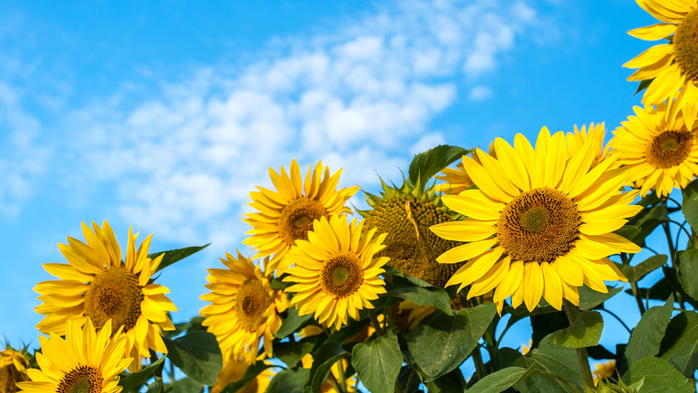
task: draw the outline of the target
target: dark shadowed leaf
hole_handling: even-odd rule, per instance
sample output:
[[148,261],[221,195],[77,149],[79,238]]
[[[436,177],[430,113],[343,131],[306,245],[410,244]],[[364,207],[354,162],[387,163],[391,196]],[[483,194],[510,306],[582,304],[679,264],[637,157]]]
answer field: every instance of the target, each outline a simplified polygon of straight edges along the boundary
[[679,264],[678,262],[679,270],[678,277],[682,287],[688,295],[695,300],[698,300],[698,249],[689,249],[677,253]]
[[443,289],[435,287],[424,288],[416,286],[403,286],[388,292],[388,296],[398,297],[412,302],[419,305],[432,306],[452,316],[452,311],[450,303],[450,297]]
[[163,386],[162,379],[156,376],[155,381],[154,381],[148,386],[147,393],[162,393],[163,391]]
[[683,194],[682,211],[685,219],[694,230],[694,231],[698,231],[698,180],[694,180],[683,189],[682,194]]
[[244,375],[238,380],[230,384],[223,389],[221,393],[235,393],[244,388],[248,383],[254,379],[266,369],[274,367],[273,365],[269,365],[259,360],[258,362],[248,367]]
[[[278,393],[304,393],[305,386],[309,383],[311,370],[297,367],[295,368],[285,370],[278,374],[275,380],[277,380],[275,387],[275,391]],[[268,389],[269,392],[272,389]]]
[[293,342],[278,342],[273,345],[273,355],[286,364],[288,368],[295,367],[304,356],[312,351],[318,340],[318,336],[309,336],[311,337],[306,337],[299,341]]
[[426,383],[425,385],[430,393],[462,393],[466,390],[467,384],[461,372],[458,368],[449,373],[436,379],[436,380]]
[[310,377],[312,392],[318,393],[322,384],[326,381],[332,367],[335,363],[343,358],[351,356],[349,352],[345,351],[339,343],[330,341],[322,345],[314,357],[313,365],[311,369]]
[[155,362],[138,372],[130,374],[125,378],[120,379],[119,386],[123,386],[122,393],[128,393],[144,384],[152,375],[158,366],[159,366],[165,361],[166,357],[164,355]]
[[187,377],[169,384],[165,384],[165,392],[170,393],[202,393],[204,389],[204,385],[192,379]]
[[665,336],[661,344],[659,357],[669,362],[687,377],[691,377],[698,366],[698,314],[693,311],[685,311],[678,314],[672,319],[667,328]]
[[584,311],[589,310],[601,304],[617,294],[622,291],[622,287],[607,287],[608,293],[597,292],[587,286],[583,286],[579,287],[580,301],[579,309]]

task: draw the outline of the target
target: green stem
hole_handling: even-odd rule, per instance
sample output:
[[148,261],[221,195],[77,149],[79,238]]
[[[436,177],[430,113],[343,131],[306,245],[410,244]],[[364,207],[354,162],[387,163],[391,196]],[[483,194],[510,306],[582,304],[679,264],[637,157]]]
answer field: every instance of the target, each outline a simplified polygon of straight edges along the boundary
[[339,387],[340,393],[344,393],[348,391],[347,389],[345,371],[343,365],[343,359],[339,359],[336,364],[338,369],[339,379],[338,383]]
[[484,378],[487,375],[484,362],[483,363],[482,357],[480,351],[480,346],[479,343],[473,351],[472,355],[475,365],[477,378],[480,380]]
[[631,283],[630,281],[631,289],[632,293],[635,298],[638,305],[639,311],[640,309],[641,316],[644,315],[645,311],[645,307],[640,296],[639,297],[639,292],[638,287],[636,282],[632,281]]
[[[590,367],[589,360],[586,348],[576,348],[577,355],[585,387],[585,393],[591,393],[595,392],[595,387]],[[573,326],[577,318],[580,309],[565,299],[564,302],[565,308],[570,326]]]
[[413,368],[408,378],[407,383],[405,389],[405,393],[409,393],[410,391],[410,387],[412,383],[413,378],[415,374],[416,370]]
[[384,336],[384,332],[379,321],[378,320],[376,315],[373,309],[367,309],[367,313],[377,333],[378,337]]

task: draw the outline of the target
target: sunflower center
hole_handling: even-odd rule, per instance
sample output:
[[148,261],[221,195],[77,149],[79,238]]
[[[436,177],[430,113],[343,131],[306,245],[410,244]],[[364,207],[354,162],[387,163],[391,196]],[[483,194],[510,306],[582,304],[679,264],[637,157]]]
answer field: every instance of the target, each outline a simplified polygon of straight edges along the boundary
[[313,221],[327,215],[327,211],[321,202],[311,199],[301,198],[288,205],[282,210],[279,222],[279,230],[281,237],[285,240],[287,244],[294,244],[296,240],[307,240],[307,232],[312,229]]
[[256,332],[266,319],[264,314],[271,302],[271,298],[258,279],[251,279],[242,284],[237,294],[236,303],[236,307],[239,321],[244,329],[251,332]]
[[86,366],[82,365],[72,370],[63,377],[60,382],[56,391],[58,393],[98,393],[102,391],[103,378],[100,370],[92,366]]
[[347,253],[340,253],[331,257],[326,263],[322,271],[321,278],[321,287],[332,295],[338,298],[344,298],[356,292],[363,282],[363,271],[361,267],[361,262],[355,255]]
[[673,42],[674,44],[677,62],[687,78],[694,82],[698,82],[698,9],[695,9],[685,15],[679,24],[675,33]]
[[581,223],[581,218],[575,204],[568,196],[557,190],[546,188],[538,188],[521,194],[514,198],[503,210],[497,225],[498,238],[501,244],[512,259],[527,262],[553,262],[557,257],[567,254],[572,247],[579,234],[578,227]]
[[98,275],[91,283],[85,295],[84,313],[92,320],[95,327],[99,330],[111,318],[114,332],[123,325],[125,332],[133,328],[141,314],[141,304],[144,298],[141,288],[138,284],[138,277],[125,267],[122,266],[106,270]]
[[681,164],[689,155],[693,147],[693,139],[691,134],[687,131],[666,131],[654,136],[646,151],[646,155],[648,163],[657,168],[670,168]]

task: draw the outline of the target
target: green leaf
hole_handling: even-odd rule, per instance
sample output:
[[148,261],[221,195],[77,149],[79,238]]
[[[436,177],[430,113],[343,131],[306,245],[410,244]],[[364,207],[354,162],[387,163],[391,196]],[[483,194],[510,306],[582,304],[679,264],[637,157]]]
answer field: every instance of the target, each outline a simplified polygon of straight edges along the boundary
[[677,253],[679,263],[678,264],[679,271],[678,272],[678,278],[682,287],[689,296],[698,301],[698,249],[689,249]]
[[[674,291],[673,287],[669,281],[666,277],[662,277],[660,280],[653,284],[651,288],[638,288],[638,292],[641,298],[646,298],[658,300],[666,301],[669,297]],[[632,296],[632,291],[629,289],[624,291]]]
[[449,315],[453,314],[450,303],[450,298],[446,291],[437,287],[424,288],[416,286],[402,286],[387,293],[388,296],[397,297],[407,300],[419,305],[432,306],[444,312]]
[[631,366],[636,362],[645,357],[658,355],[660,349],[660,345],[664,336],[668,325],[671,319],[674,303],[673,295],[672,294],[663,306],[655,306],[646,311],[637,325],[633,330],[625,351],[625,355],[628,365]]
[[571,348],[583,348],[598,345],[604,325],[602,316],[599,312],[593,311],[579,312],[576,320],[573,325],[565,329],[550,334],[546,339],[552,340],[549,342]]
[[519,382],[532,375],[535,371],[535,367],[533,365],[527,368],[515,367],[511,367],[503,369],[488,375],[476,383],[467,392],[474,393],[499,393],[513,386]]
[[643,80],[639,83],[637,91],[635,92],[635,96],[636,95],[646,89],[647,89],[654,79],[653,77],[653,79]]
[[658,226],[666,222],[669,222],[669,214],[665,205],[660,204],[653,207],[644,209],[629,221],[627,225],[614,232],[625,237],[640,246],[644,246],[646,237],[650,235]]
[[[546,337],[539,347],[533,350],[525,357],[521,357],[516,365],[520,367],[529,367],[534,364],[537,370],[552,373],[566,380],[576,387],[579,392],[585,391],[577,356],[576,349],[559,346],[553,344],[547,343],[548,339]],[[522,393],[555,392],[564,392],[573,393],[572,389],[561,381],[546,375],[534,375],[520,382],[514,387]]]
[[608,293],[598,292],[586,286],[581,286],[583,287],[579,287],[580,303],[579,308],[584,311],[592,309],[597,306],[609,299],[617,294],[622,291],[622,287],[607,287]]
[[458,368],[440,377],[433,381],[425,383],[429,393],[463,393],[467,387],[467,384],[460,370]]
[[165,254],[157,270],[160,271],[169,266],[198,252],[202,250],[210,245],[210,243],[203,246],[196,246],[179,249],[175,249],[171,250],[152,253],[147,256],[152,259],[153,259],[164,253]]
[[676,393],[689,393],[695,391],[690,382],[669,363],[664,360],[653,357],[647,357],[636,362],[626,373],[622,378],[623,382],[630,385],[643,381],[640,393],[663,393],[667,392]]
[[221,393],[235,393],[239,391],[245,387],[248,383],[256,378],[260,374],[265,370],[276,366],[267,364],[259,360],[258,362],[248,367],[244,375],[238,380],[228,385],[223,389]]
[[170,383],[165,385],[165,391],[169,393],[202,393],[204,389],[204,385],[195,381],[192,379],[187,377],[180,380],[175,381],[174,383]]
[[168,353],[167,357],[189,377],[203,384],[211,386],[215,385],[219,373],[222,367],[222,355],[216,338],[212,333],[206,332],[196,331],[174,340],[163,337]]
[[433,285],[425,281],[415,277],[409,275],[404,273],[400,269],[390,266],[384,266],[385,273],[403,278],[414,285],[418,286],[423,288],[434,287]]
[[673,365],[687,377],[692,377],[694,372],[698,366],[698,314],[693,311],[685,311],[678,314],[672,319],[667,328],[665,336],[661,344],[660,351],[660,357]]
[[638,264],[634,266],[625,265],[621,265],[621,270],[622,272],[630,282],[635,282],[640,281],[643,277],[665,264],[667,260],[667,255],[658,254],[660,255],[655,255]]
[[301,316],[299,314],[299,310],[296,308],[288,308],[288,315],[277,332],[274,335],[274,337],[279,338],[284,338],[294,332],[306,323],[313,315],[312,313]]
[[326,381],[333,365],[342,358],[352,356],[348,352],[344,350],[340,343],[330,341],[322,345],[314,357],[313,365],[311,369],[310,378],[312,382],[312,392],[318,393],[322,384]]
[[158,366],[159,366],[165,361],[166,357],[164,355],[150,365],[144,368],[138,372],[129,374],[126,378],[121,378],[118,385],[123,387],[122,392],[127,393],[137,389],[145,383],[152,375]]
[[443,169],[463,156],[469,153],[469,151],[460,147],[447,145],[441,145],[419,154],[415,155],[409,167],[409,180],[412,185],[424,184],[435,175]]
[[154,382],[153,382],[148,386],[147,393],[159,393],[163,392],[163,387],[162,378],[156,377]]
[[393,332],[388,331],[385,335],[369,342],[357,344],[353,349],[352,354],[352,363],[358,374],[359,378],[370,392],[377,393],[392,393],[395,388],[395,384],[402,365],[403,359],[397,337]]
[[424,318],[410,334],[408,340],[408,347],[415,361],[425,377],[425,383],[434,380],[458,367],[467,357],[475,347],[492,320],[496,312],[495,304],[487,303],[474,308],[462,309],[454,316],[450,316],[442,312],[437,311]]
[[311,352],[315,346],[318,340],[318,336],[312,336],[310,337],[306,337],[299,341],[295,342],[278,342],[273,345],[273,355],[286,364],[288,368],[295,367],[305,355]]
[[686,221],[688,222],[695,232],[698,232],[698,180],[694,180],[685,187],[682,192],[683,196],[683,200],[681,209]]
[[[277,380],[275,387],[281,387],[281,393],[304,393],[304,389],[310,379],[311,370],[297,367],[285,370],[279,373],[274,379]],[[273,380],[271,384],[275,384]],[[278,389],[273,390],[278,392]],[[269,392],[272,389],[268,389]]]

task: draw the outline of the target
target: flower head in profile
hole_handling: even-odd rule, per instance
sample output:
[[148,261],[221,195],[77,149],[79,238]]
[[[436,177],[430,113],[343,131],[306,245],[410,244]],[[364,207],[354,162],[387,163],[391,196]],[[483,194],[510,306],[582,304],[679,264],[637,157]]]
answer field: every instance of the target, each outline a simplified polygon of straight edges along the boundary
[[15,383],[30,380],[26,370],[29,366],[29,361],[23,353],[15,350],[8,345],[7,345],[6,349],[0,352],[0,393],[14,393],[19,391]]
[[609,156],[610,144],[604,145],[605,135],[606,135],[604,123],[595,124],[591,123],[588,127],[584,124],[580,129],[575,124],[573,132],[567,132],[566,136],[567,146],[567,157],[570,158],[578,151],[589,141],[594,144],[594,150],[596,154],[591,166],[592,168],[599,164],[604,159]]
[[289,265],[285,260],[285,256],[297,240],[306,240],[315,220],[335,214],[352,213],[344,203],[359,190],[358,186],[336,190],[341,170],[330,176],[330,169],[323,166],[320,161],[312,171],[312,165],[309,167],[304,182],[297,162],[293,159],[290,169],[290,176],[282,166],[279,174],[270,168],[269,172],[276,191],[257,186],[258,190],[249,194],[253,201],[250,205],[257,211],[245,214],[244,220],[254,228],[245,233],[251,235],[243,242],[257,251],[255,258],[273,256],[268,267],[270,271],[277,270],[277,275],[281,275]]
[[675,102],[668,106],[664,104],[634,108],[636,116],[631,116],[614,131],[614,137],[611,141],[613,152],[619,154],[619,164],[628,167],[629,181],[640,188],[640,193],[643,197],[654,189],[659,196],[668,196],[674,188],[685,188],[698,173],[698,123],[690,130],[686,125],[683,117]]
[[[213,303],[201,309],[201,315],[207,318],[201,325],[208,327],[208,331],[216,335],[224,358],[240,359],[248,363],[253,363],[257,360],[261,339],[265,355],[271,358],[273,337],[283,322],[279,314],[285,311],[288,306],[287,294],[270,288],[270,274],[262,270],[262,266],[256,265],[238,251],[236,257],[226,253],[226,258],[221,260],[226,268],[222,269],[209,269],[208,283],[206,287],[212,292],[202,295],[201,299]],[[263,264],[268,263],[268,257]]]
[[690,109],[686,121],[691,129],[698,112],[696,105],[698,101],[698,53],[698,42],[695,38],[695,32],[698,28],[698,3],[692,0],[669,1],[665,0],[637,0],[638,5],[662,23],[632,30],[627,33],[642,40],[653,41],[667,39],[668,41],[651,47],[624,65],[624,67],[639,69],[627,79],[633,81],[651,81],[641,100],[647,105],[654,105],[664,102],[668,102],[676,98]]
[[561,131],[552,136],[544,127],[540,132],[534,149],[523,135],[517,134],[513,147],[499,137],[495,142],[496,158],[480,150],[476,152],[481,164],[467,157],[463,158],[464,167],[478,188],[442,198],[447,207],[469,218],[430,227],[440,237],[466,243],[441,254],[437,260],[441,263],[468,262],[450,278],[448,285],[459,285],[459,291],[470,285],[468,298],[485,294],[496,288],[493,299],[500,311],[504,300],[510,297],[514,308],[523,303],[532,311],[543,296],[554,308],[561,309],[564,297],[577,306],[579,302],[578,287],[585,285],[599,292],[608,292],[603,280],[627,280],[608,257],[621,252],[635,253],[641,250],[638,246],[613,232],[621,227],[643,207],[631,204],[638,192],[623,193],[622,188],[627,182],[628,176],[624,169],[610,169],[616,160],[611,156],[592,168],[592,164],[597,156],[596,143],[589,141],[568,159],[565,136]]
[[162,330],[175,330],[167,312],[178,310],[167,297],[168,288],[152,282],[152,277],[157,271],[164,254],[151,259],[148,252],[152,235],[148,236],[137,249],[135,241],[137,236],[129,229],[127,249],[122,261],[122,251],[109,224],[105,221],[102,227],[93,222],[92,229],[83,223],[82,228],[86,243],[68,236],[68,244],[57,245],[69,264],[51,263],[42,265],[48,272],[59,279],[39,283],[34,289],[43,303],[34,309],[45,318],[36,325],[42,333],[49,334],[65,335],[66,321],[73,320],[80,326],[89,318],[99,331],[110,319],[115,329],[122,329],[126,336],[126,355],[134,359],[134,363],[129,367],[132,372],[141,368],[140,356],[150,357],[150,349],[166,354],[167,350],[161,337]]
[[383,267],[390,258],[384,257],[375,257],[376,253],[385,247],[383,244],[386,234],[375,235],[375,229],[362,233],[364,220],[357,224],[356,218],[349,224],[345,215],[340,216],[334,215],[314,222],[312,231],[308,232],[308,240],[298,240],[288,256],[289,260],[296,265],[287,270],[289,274],[283,281],[296,283],[285,290],[295,294],[290,303],[299,308],[299,315],[314,313],[317,320],[326,326],[333,326],[337,329],[348,323],[348,316],[359,320],[359,310],[366,308],[373,308],[371,301],[377,299],[379,294],[386,292],[384,280],[378,275],[384,273]]
[[71,393],[85,392],[94,393],[120,393],[123,387],[118,386],[120,374],[131,364],[132,358],[124,358],[123,354],[126,350],[127,338],[122,332],[123,326],[113,334],[111,320],[106,321],[100,329],[96,329],[89,319],[81,323],[71,320],[67,322],[65,330],[65,340],[56,334],[51,332],[49,338],[40,336],[41,352],[36,354],[36,359],[41,369],[27,369],[31,381],[17,383],[21,391],[31,393],[44,393],[48,392]]

